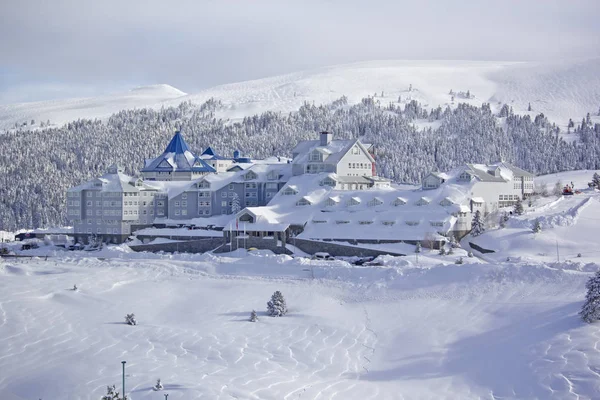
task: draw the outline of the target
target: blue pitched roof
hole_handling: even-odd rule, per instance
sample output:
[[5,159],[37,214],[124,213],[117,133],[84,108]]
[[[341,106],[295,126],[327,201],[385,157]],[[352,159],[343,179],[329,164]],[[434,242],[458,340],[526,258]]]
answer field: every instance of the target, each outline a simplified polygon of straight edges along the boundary
[[175,135],[173,137],[164,152],[165,153],[169,153],[182,154],[186,152],[186,151],[190,151],[188,146],[181,134],[180,131],[176,131]]
[[162,154],[158,157],[148,162],[141,172],[181,171],[204,172],[216,172],[216,170],[191,152],[183,137],[179,131],[177,131]]
[[206,148],[206,150],[200,155],[210,155],[215,156],[216,154],[213,149],[210,146]]
[[193,172],[207,172],[212,173],[217,172],[215,171],[217,170],[208,164],[202,159],[198,157],[197,157],[193,166],[192,169]]
[[204,156],[203,158],[205,159],[220,160],[225,160],[229,158],[225,157],[224,157],[215,152],[213,148],[209,146],[201,155],[201,157]]

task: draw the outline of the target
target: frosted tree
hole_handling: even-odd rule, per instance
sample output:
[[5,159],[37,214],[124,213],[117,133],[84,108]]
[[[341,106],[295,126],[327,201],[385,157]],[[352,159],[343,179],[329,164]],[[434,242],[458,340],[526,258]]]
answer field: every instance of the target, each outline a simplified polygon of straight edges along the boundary
[[597,189],[600,189],[600,174],[599,174],[596,172],[595,172],[592,179],[592,183],[594,184]]
[[586,299],[579,314],[585,322],[590,323],[600,320],[600,271],[597,271],[594,276],[590,278],[586,284],[587,293],[586,295]]
[[499,226],[502,228],[504,228],[509,219],[508,213],[504,212],[501,216],[499,222]]
[[553,194],[556,196],[561,196],[563,193],[563,185],[561,181],[557,181],[553,189]]
[[287,312],[287,308],[285,299],[280,291],[277,291],[272,295],[271,300],[267,304],[267,308],[269,316],[279,317],[285,315]]
[[417,243],[415,247],[415,253],[421,253],[422,249],[422,247],[421,242],[417,242]]
[[137,325],[137,319],[136,321],[135,316],[132,312],[131,314],[127,314],[125,318],[125,323],[129,325]]
[[532,230],[535,233],[540,233],[542,231],[541,224],[539,219],[540,218],[536,219],[533,225]]
[[250,315],[249,321],[251,322],[255,322],[259,319],[258,318],[257,314],[255,310],[252,310],[251,314]]
[[472,221],[472,227],[471,234],[474,236],[478,236],[482,234],[485,230],[485,228],[481,213],[478,209],[474,215]]
[[522,201],[519,196],[517,201],[514,205],[513,212],[517,215],[521,215],[524,213],[524,209]]
[[526,111],[532,111],[531,103],[529,103],[528,106],[528,110]]
[[236,215],[241,209],[240,200],[238,194],[234,192],[232,200],[231,210],[232,214]]

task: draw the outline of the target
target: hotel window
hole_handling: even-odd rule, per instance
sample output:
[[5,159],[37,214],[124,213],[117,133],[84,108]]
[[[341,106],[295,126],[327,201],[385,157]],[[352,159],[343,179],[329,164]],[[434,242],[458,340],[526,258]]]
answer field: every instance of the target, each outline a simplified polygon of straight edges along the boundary
[[182,207],[187,207],[187,201],[182,201],[181,203]]
[[221,204],[222,207],[227,207],[227,201],[222,201]]
[[181,197],[183,200],[187,199],[187,193],[183,193]]

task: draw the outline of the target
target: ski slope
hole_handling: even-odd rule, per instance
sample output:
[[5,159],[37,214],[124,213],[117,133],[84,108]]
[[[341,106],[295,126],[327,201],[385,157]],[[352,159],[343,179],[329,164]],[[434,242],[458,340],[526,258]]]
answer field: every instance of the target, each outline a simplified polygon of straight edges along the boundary
[[[191,101],[199,104],[211,98],[220,99],[225,106],[217,116],[235,121],[246,116],[270,110],[285,113],[296,110],[305,102],[320,104],[328,103],[345,95],[353,104],[365,97],[376,95],[382,105],[400,100],[401,105],[415,99],[430,108],[452,106],[464,102],[479,106],[484,102],[490,102],[495,109],[504,103],[511,105],[515,112],[535,114],[542,112],[553,121],[566,128],[569,118],[577,122],[587,114],[597,115],[600,104],[600,58],[592,60],[550,64],[515,62],[451,61],[375,61],[325,67],[273,77],[217,86],[188,95],[167,85],[157,85],[119,94],[94,98],[0,105],[0,129],[12,129],[15,124],[31,120],[42,121],[50,120],[52,124],[59,125],[80,118],[104,118],[122,109],[176,105],[184,101]],[[471,95],[469,99],[456,95],[453,103],[450,89],[456,93],[469,91]],[[532,112],[526,111],[531,102]]]

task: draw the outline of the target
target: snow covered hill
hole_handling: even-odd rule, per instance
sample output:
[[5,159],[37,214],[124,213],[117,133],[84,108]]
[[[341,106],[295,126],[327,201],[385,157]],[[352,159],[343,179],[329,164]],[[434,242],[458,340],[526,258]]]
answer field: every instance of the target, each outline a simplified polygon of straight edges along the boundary
[[[530,102],[533,115],[541,112],[565,128],[570,117],[577,122],[588,113],[597,115],[600,104],[600,58],[586,61],[554,64],[466,61],[376,61],[326,67],[273,77],[218,86],[188,95],[167,85],[159,85],[113,96],[85,99],[61,100],[0,106],[0,129],[14,128],[14,124],[32,120],[43,121],[49,120],[54,124],[61,124],[79,118],[103,118],[114,112],[125,108],[158,107],[165,105],[176,105],[185,100],[201,103],[213,97],[224,102],[225,109],[220,111],[219,116],[233,120],[268,110],[286,112],[297,110],[304,102],[327,103],[346,95],[352,103],[376,94],[382,106],[390,102],[417,100],[430,108],[467,102],[476,105],[490,101],[495,108],[502,102],[511,105],[516,113],[526,113]],[[450,89],[455,93],[453,103]]]
[[[26,122],[24,129],[33,129],[40,128],[40,124],[49,121],[51,125],[56,126],[81,118],[98,119],[106,118],[115,113],[125,109],[149,107],[159,107],[165,101],[183,97],[187,94],[167,84],[160,84],[135,88],[127,92],[90,98],[80,98],[4,105],[0,105],[0,129],[13,129],[16,123],[20,125]],[[31,126],[31,120],[35,120],[35,124]]]

